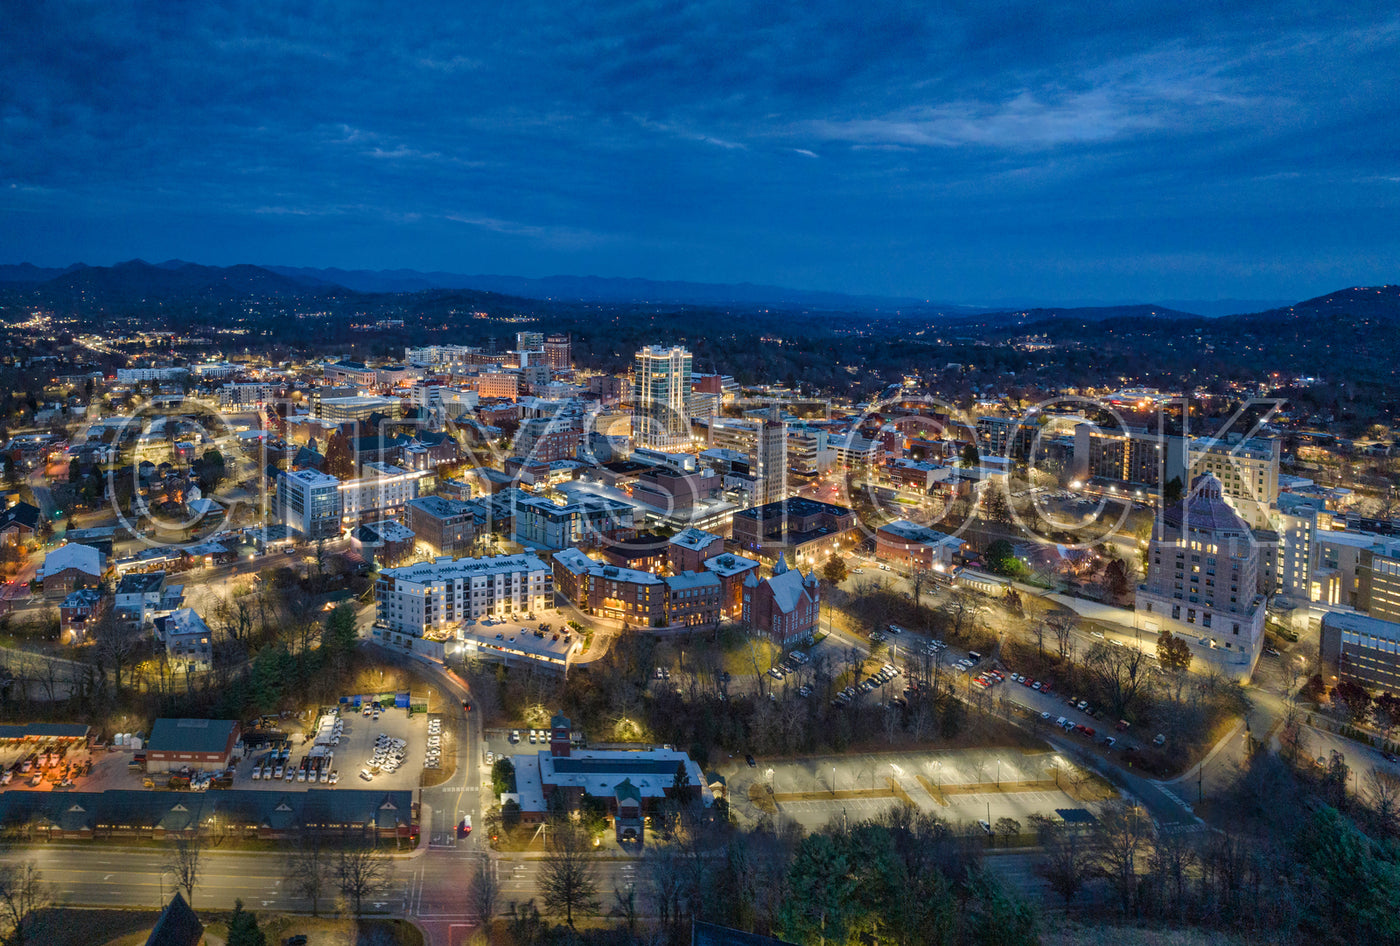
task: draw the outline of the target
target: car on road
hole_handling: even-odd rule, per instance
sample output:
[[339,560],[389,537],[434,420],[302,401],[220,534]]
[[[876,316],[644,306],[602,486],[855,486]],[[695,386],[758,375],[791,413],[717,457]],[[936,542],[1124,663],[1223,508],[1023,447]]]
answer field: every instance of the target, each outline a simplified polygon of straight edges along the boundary
[[784,675],[781,669],[777,667],[773,667],[768,671],[768,675],[779,680],[783,679]]
[[464,711],[471,711],[472,705],[469,700],[462,700],[462,707]]
[[1106,639],[1104,633],[1100,631],[1095,630],[1090,632],[1090,636],[1096,639],[1102,640]]
[[1048,720],[1052,717],[1049,712],[1041,712],[1040,716],[1042,720]]
[[756,761],[751,754],[745,754],[745,760],[748,766],[752,767],[756,767]]
[[1264,653],[1269,656],[1276,657],[1280,656],[1280,652],[1276,649],[1271,647],[1264,648]]
[[457,834],[458,838],[464,838],[470,834],[473,828],[470,814],[465,815],[457,827]]
[[991,826],[988,821],[982,819],[978,819],[978,823],[988,835],[992,835],[992,830]]

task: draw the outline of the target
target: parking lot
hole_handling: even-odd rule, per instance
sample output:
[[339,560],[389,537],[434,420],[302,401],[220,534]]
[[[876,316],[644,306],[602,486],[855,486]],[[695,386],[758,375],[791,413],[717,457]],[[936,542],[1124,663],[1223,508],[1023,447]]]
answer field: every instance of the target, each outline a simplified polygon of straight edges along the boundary
[[[348,703],[339,715],[341,726],[337,741],[326,747],[330,754],[329,771],[336,781],[299,781],[297,777],[303,759],[311,758],[316,741],[303,732],[290,733],[283,749],[285,755],[282,778],[253,778],[254,767],[261,769],[269,764],[274,748],[254,749],[236,766],[234,788],[296,791],[316,787],[345,787],[363,789],[371,785],[389,790],[413,790],[419,787],[430,738],[428,717],[422,714],[410,717],[406,708],[383,707],[376,716],[372,708],[368,716]],[[271,775],[276,776],[276,763],[272,763]],[[293,774],[287,779],[288,768]]]

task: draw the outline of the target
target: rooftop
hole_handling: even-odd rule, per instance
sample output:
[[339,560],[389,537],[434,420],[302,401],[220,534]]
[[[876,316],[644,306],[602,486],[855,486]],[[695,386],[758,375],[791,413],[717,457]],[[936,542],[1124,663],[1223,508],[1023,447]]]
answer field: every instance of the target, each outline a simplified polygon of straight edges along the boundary
[[183,718],[164,718],[155,720],[147,747],[156,751],[202,753],[220,753],[230,746],[238,721]]

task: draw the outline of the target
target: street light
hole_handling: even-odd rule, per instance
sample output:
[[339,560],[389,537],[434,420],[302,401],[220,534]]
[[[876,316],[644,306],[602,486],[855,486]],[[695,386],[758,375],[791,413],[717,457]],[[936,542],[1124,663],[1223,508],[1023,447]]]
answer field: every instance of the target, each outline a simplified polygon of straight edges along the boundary
[[998,757],[997,761],[997,773],[996,782],[999,789],[1000,783],[1000,775],[1001,761]]

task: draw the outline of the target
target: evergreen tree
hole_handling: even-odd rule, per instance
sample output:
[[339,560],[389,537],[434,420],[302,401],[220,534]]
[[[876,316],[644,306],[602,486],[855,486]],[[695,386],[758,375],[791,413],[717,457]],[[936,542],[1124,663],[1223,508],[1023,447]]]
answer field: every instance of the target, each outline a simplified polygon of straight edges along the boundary
[[256,914],[244,910],[242,900],[238,899],[228,925],[227,946],[267,946],[266,934],[259,928]]

